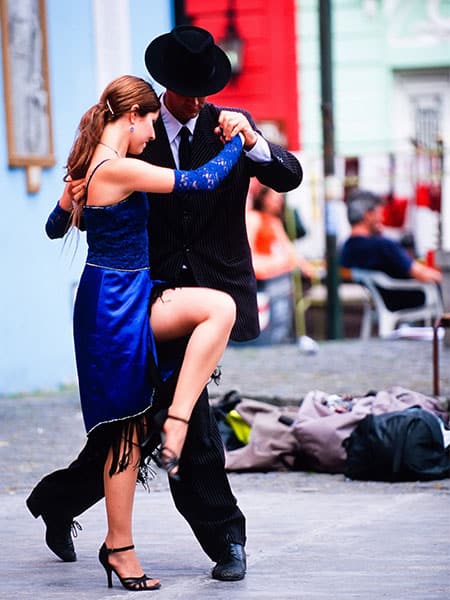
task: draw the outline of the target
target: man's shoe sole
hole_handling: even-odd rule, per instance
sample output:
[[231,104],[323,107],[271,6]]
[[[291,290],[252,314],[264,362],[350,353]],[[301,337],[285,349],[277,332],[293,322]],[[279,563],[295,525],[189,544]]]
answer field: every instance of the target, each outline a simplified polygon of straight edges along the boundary
[[241,574],[237,575],[225,576],[217,576],[217,575],[213,573],[211,578],[221,581],[231,581],[229,582],[235,581],[239,581],[245,578],[246,573]]

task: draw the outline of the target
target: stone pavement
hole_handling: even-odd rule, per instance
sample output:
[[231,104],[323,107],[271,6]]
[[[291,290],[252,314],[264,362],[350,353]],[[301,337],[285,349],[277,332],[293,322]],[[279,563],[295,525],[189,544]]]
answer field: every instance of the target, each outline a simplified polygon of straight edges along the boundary
[[[332,599],[448,600],[450,596],[450,537],[448,528],[450,481],[395,484],[351,481],[340,475],[297,472],[230,474],[230,481],[248,522],[248,573],[245,581],[233,583],[216,582],[209,577],[212,564],[199,547],[183,519],[174,508],[164,475],[158,474],[150,494],[138,487],[135,512],[135,541],[147,573],[162,580],[163,587],[153,596],[162,600],[326,600]],[[114,589],[106,589],[106,578],[95,557],[105,529],[104,506],[100,502],[79,518],[83,528],[75,542],[79,558],[77,563],[62,563],[44,546],[42,521],[33,519],[23,503],[33,484],[44,474],[69,462],[83,443],[84,436],[76,389],[63,392],[0,398],[0,519],[1,525],[0,598],[52,600],[94,600],[132,597],[114,578]],[[432,395],[431,343],[417,340],[321,341],[318,354],[305,357],[294,346],[228,348],[222,361],[223,374],[220,387],[211,386],[211,393],[218,395],[236,388],[243,396],[283,403],[296,403],[311,389],[356,395],[397,385]],[[449,349],[441,348],[441,388],[443,397],[450,393]]]

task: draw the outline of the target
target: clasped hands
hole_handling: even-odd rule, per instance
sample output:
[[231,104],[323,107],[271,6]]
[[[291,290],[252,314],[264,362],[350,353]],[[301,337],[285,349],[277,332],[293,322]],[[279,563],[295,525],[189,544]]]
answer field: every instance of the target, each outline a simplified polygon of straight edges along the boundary
[[257,134],[250,124],[245,115],[239,112],[223,110],[220,113],[218,121],[218,127],[215,128],[215,133],[220,136],[223,141],[228,141],[238,134],[242,134],[244,141],[244,149],[247,151],[254,147],[258,139]]

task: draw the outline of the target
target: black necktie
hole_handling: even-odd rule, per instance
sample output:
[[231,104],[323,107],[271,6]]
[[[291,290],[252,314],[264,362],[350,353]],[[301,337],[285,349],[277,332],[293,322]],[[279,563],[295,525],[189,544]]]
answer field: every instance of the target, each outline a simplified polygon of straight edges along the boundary
[[180,139],[178,152],[179,154],[179,168],[185,170],[190,169],[191,163],[191,148],[189,139],[190,135],[189,129],[184,126],[179,130],[179,135]]

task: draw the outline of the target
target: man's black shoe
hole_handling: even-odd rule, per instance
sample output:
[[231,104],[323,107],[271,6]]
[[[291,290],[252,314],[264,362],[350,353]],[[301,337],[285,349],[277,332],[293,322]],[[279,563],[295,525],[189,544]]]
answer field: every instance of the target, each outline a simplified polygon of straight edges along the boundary
[[243,545],[234,543],[230,543],[225,553],[217,563],[212,571],[212,577],[215,579],[225,581],[236,581],[241,580],[245,577],[246,569],[246,554]]
[[82,529],[78,522],[50,515],[47,513],[42,513],[39,505],[33,492],[26,502],[28,508],[35,518],[42,516],[46,526],[46,530],[45,541],[50,550],[56,554],[59,558],[65,562],[75,562],[77,558],[71,534],[73,529],[75,537],[78,529]]
[[63,562],[75,562],[77,558],[71,534],[72,530],[76,536],[76,528],[81,529],[81,527],[78,522],[74,521],[59,520],[50,518],[46,515],[41,515],[46,525],[46,533],[45,537],[46,543],[50,550],[56,554]]

